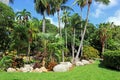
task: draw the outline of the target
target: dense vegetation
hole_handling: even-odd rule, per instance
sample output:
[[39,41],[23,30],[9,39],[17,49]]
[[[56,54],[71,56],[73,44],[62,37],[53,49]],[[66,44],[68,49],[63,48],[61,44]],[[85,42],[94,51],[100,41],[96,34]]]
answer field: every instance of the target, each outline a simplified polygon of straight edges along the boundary
[[104,53],[103,60],[104,58],[103,63],[104,65],[110,68],[114,68],[115,69],[120,70],[120,51],[108,51]]
[[[27,63],[32,63],[39,64],[39,67],[44,65],[46,67],[47,67],[52,63],[58,63],[62,61],[78,61],[80,57],[80,59],[88,59],[103,58],[103,53],[108,50],[112,50],[112,51],[116,50],[120,50],[120,26],[113,25],[115,24],[113,23],[102,23],[97,25],[99,26],[95,26],[93,23],[89,23],[89,19],[90,7],[92,3],[92,0],[87,0],[89,1],[83,0],[75,0],[74,5],[78,4],[78,5],[81,9],[81,16],[77,13],[70,14],[70,12],[74,10],[65,4],[68,0],[61,0],[57,1],[53,0],[34,0],[35,10],[44,17],[42,18],[44,19],[40,20],[38,19],[33,17],[30,12],[25,9],[21,11],[14,13],[14,12],[11,8],[4,4],[0,2],[0,65],[0,69],[5,70],[9,67],[15,67],[13,68],[19,67]],[[54,15],[57,11],[58,21],[58,27],[55,25],[51,23],[51,21],[45,18],[46,14],[49,15]],[[82,9],[86,6],[88,6],[87,10],[86,19],[83,19],[82,14]],[[108,4],[110,0],[94,0],[97,1],[101,2],[104,4]],[[60,23],[62,21],[65,25],[62,29]],[[62,10],[63,11],[62,16],[60,16],[60,10]],[[41,63],[45,61],[45,65],[43,64]]]

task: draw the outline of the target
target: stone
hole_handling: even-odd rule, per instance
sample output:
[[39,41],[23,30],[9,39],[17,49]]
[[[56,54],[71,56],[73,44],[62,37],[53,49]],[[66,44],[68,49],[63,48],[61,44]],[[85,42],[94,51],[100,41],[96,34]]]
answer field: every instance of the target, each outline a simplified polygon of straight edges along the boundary
[[64,72],[68,71],[68,70],[65,65],[59,64],[57,65],[53,68],[54,73],[55,72]]
[[74,64],[77,66],[83,66],[84,64],[80,61],[78,61]]
[[8,68],[7,71],[8,72],[16,72],[16,69],[12,68]]
[[94,63],[94,60],[89,60],[90,63]]
[[69,62],[61,62],[60,64],[56,65],[53,69],[54,72],[65,72],[69,70],[72,66],[73,65]]
[[42,67],[39,69],[43,72],[48,72],[48,70],[44,67]]
[[31,71],[33,72],[37,72],[41,73],[42,71],[38,68],[35,69]]
[[21,66],[20,71],[25,72],[32,72],[33,68],[31,65],[26,64],[26,65],[23,66],[25,67],[22,67]]
[[90,64],[90,62],[86,60],[83,60],[81,61],[84,65],[89,64]]

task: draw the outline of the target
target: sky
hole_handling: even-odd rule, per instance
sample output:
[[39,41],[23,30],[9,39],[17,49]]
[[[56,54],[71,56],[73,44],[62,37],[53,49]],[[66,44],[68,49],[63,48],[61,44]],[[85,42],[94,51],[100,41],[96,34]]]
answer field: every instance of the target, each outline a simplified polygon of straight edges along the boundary
[[[115,25],[120,25],[120,5],[119,7],[120,0],[110,0],[109,6],[108,4],[107,6],[100,3],[97,3],[93,0],[93,2],[90,9],[89,22],[93,23],[94,25],[98,25],[99,23],[108,22],[114,22]],[[30,12],[32,13],[30,14],[34,17],[39,18],[37,19],[42,19],[42,15],[41,15],[37,13],[36,12],[34,6],[33,0],[14,0],[14,3],[12,4],[8,4],[9,0],[0,0],[1,1],[2,1],[12,7],[15,12],[19,11],[23,11],[21,10],[25,9]],[[74,0],[70,0],[65,4],[73,8],[74,10],[74,12],[71,12],[71,16],[73,13],[77,13],[80,14],[80,9],[77,5],[73,5]],[[46,16],[47,19],[50,19],[52,24],[58,25],[57,20],[57,14],[53,15],[55,16]],[[86,15],[87,7],[87,5],[83,10],[82,16],[83,14],[83,19],[85,19]],[[61,24],[63,26],[64,26],[62,22]],[[59,13],[62,15],[62,12]]]

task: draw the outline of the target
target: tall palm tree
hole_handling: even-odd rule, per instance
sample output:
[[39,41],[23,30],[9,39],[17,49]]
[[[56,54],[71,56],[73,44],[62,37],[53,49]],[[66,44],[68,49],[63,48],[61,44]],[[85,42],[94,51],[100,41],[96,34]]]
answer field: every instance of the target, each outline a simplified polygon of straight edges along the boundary
[[31,19],[31,13],[29,12],[25,9],[23,9],[23,10],[16,13],[16,21],[17,19],[20,23],[24,23],[25,24],[29,19],[30,17]]
[[32,21],[28,22],[30,23],[28,30],[28,56],[30,61],[30,55],[29,57],[30,53],[30,49],[32,48],[30,48],[32,41],[36,39],[37,37],[38,32],[39,34],[39,20],[38,20],[35,18],[33,18]]
[[67,26],[66,26],[68,22],[69,24],[70,18],[69,14],[70,16],[70,11],[69,13],[66,9],[63,11],[62,22],[64,22],[65,26],[64,24],[65,31],[65,35],[66,47],[66,51],[65,51],[67,55]]
[[35,8],[38,14],[39,12],[42,16],[43,14],[43,21],[42,28],[42,32],[45,32],[45,14],[46,12],[49,16],[50,12],[50,3],[49,5],[50,0],[34,0]]
[[[78,58],[80,53],[80,49],[81,50],[84,38],[86,32],[88,20],[90,9],[90,5],[91,7],[92,0],[88,0],[87,2],[88,6],[86,17],[86,22],[84,28],[83,34],[82,35],[81,40],[77,54],[75,58],[75,62],[76,61],[80,58]],[[109,2],[109,0],[97,0],[95,1],[99,1],[105,4],[108,4]]]
[[58,21],[59,33],[61,37],[62,35],[62,33],[60,23],[60,10],[65,10],[63,9],[70,10],[74,10],[68,6],[64,5],[68,0],[51,0],[51,5],[52,3],[51,8],[52,6],[51,13],[51,14],[55,14],[53,13],[57,12]]
[[[81,19],[81,26],[80,24],[81,30],[81,38],[82,36],[83,30],[82,29],[83,25],[82,24],[82,10],[87,4],[87,0],[75,0],[73,4],[75,5],[76,4],[80,7],[81,11],[80,15]],[[82,57],[83,44],[82,43],[82,47],[80,53]]]
[[75,15],[74,13],[71,17],[70,21],[70,25],[72,29],[73,34],[71,46],[72,50],[72,62],[74,62],[74,58],[75,54],[74,56],[75,52],[75,44],[76,34],[76,30],[80,25],[81,27],[81,17],[76,13]]

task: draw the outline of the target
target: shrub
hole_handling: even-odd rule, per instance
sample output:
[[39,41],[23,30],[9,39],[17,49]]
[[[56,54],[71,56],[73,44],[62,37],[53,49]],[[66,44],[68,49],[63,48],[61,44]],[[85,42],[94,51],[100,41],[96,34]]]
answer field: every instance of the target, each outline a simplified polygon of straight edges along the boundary
[[13,68],[19,68],[24,66],[24,62],[22,58],[13,58],[12,65]]
[[99,54],[98,50],[94,48],[91,46],[84,46],[83,49],[83,53],[82,58],[87,59],[92,59],[100,57],[98,56]]
[[3,56],[3,57],[0,61],[0,68],[1,70],[5,70],[10,67],[12,66],[12,56],[6,55],[8,56]]
[[119,70],[120,70],[120,51],[106,51],[105,53],[104,51],[103,58],[103,64],[108,67],[113,68]]
[[58,65],[57,64],[56,62],[49,62],[49,63],[47,67],[49,71],[53,71],[54,66]]

